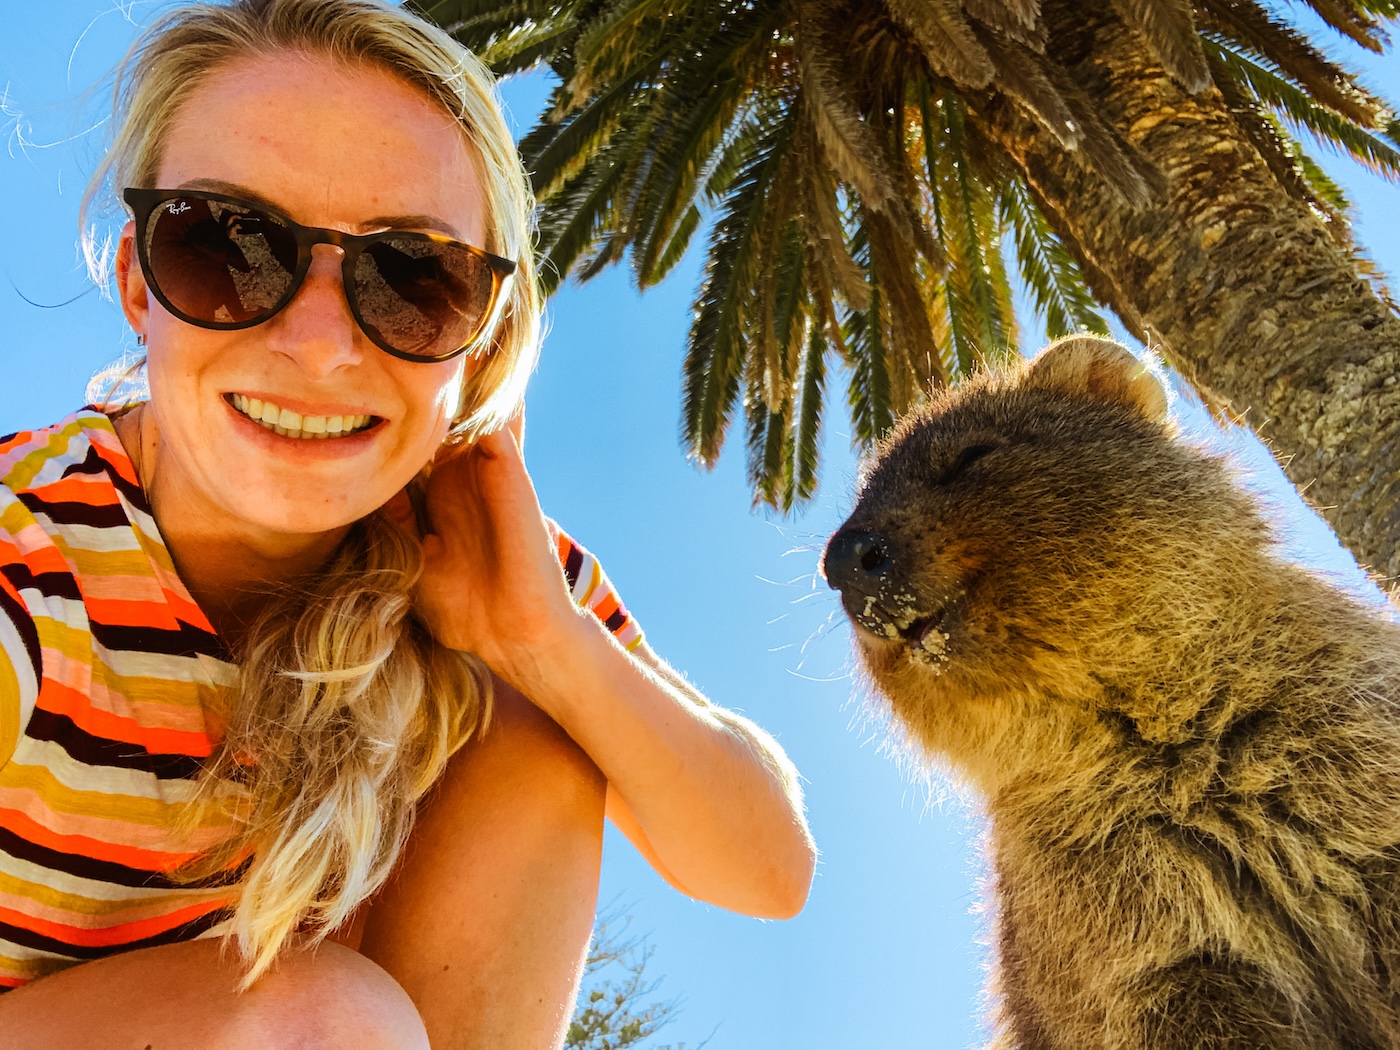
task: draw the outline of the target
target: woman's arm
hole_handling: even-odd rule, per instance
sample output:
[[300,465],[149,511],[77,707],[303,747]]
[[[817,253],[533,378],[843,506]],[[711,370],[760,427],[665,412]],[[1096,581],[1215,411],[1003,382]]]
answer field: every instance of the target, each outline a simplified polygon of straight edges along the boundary
[[568,681],[536,687],[537,702],[590,755],[608,780],[607,815],[669,883],[691,896],[738,912],[768,918],[788,918],[798,913],[807,899],[816,852],[802,814],[797,772],[775,741],[749,720],[710,703],[646,647],[634,654],[625,653],[600,626],[584,621],[579,654],[589,654],[573,666]]
[[711,704],[643,645],[637,654],[628,653],[592,615],[577,609],[569,595],[516,440],[504,430],[481,439],[470,451],[454,452],[436,464],[429,485],[428,509],[432,532],[424,540],[425,572],[417,594],[420,611],[443,644],[476,652],[500,676],[549,714],[585,751],[608,779],[608,814],[668,881],[691,896],[734,910],[765,917],[790,917],[805,903],[816,853],[803,816],[796,771],[773,739],[745,718]]

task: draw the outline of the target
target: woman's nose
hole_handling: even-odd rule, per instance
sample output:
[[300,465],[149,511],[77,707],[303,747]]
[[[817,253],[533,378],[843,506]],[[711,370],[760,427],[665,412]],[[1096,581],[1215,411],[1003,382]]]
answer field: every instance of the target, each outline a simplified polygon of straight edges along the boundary
[[339,368],[356,363],[364,356],[364,338],[350,310],[345,291],[341,267],[343,250],[331,245],[316,245],[312,250],[312,260],[308,271],[292,299],[271,321],[267,337],[269,347],[294,359],[310,379],[324,378]]

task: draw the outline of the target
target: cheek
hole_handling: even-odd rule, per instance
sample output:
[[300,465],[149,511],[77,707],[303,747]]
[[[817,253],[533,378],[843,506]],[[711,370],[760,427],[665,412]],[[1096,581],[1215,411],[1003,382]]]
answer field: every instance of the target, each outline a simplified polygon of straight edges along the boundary
[[187,338],[188,326],[181,325],[187,332],[171,331],[178,323],[166,315],[158,316],[153,312],[150,325],[150,334],[145,355],[145,374],[153,401],[159,402],[160,415],[173,417],[170,422],[185,420],[193,422],[208,406],[203,403],[204,392],[196,387],[201,370],[207,366],[212,356],[210,349],[203,346],[199,337]]
[[462,401],[462,389],[468,366],[464,361],[456,360],[433,365],[410,364],[408,367],[422,370],[416,374],[410,372],[411,386],[410,397],[417,410],[420,432],[424,441],[435,446],[443,441],[458,415]]

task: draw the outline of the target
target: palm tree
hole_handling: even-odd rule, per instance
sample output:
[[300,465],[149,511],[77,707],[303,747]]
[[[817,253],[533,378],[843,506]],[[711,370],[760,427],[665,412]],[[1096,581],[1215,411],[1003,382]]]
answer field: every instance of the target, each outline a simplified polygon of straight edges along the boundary
[[[1331,512],[1340,537],[1365,565],[1400,575],[1400,320],[1350,236],[1345,197],[1301,145],[1299,131],[1391,178],[1400,173],[1389,110],[1301,29],[1254,0],[476,0],[430,0],[424,10],[504,73],[545,61],[560,78],[546,113],[520,144],[541,201],[541,249],[548,281],[590,277],[628,255],[640,288],[664,278],[711,212],[709,243],[685,358],[683,444],[701,465],[714,463],[737,405],[743,403],[754,498],[786,509],[815,491],[819,426],[833,353],[849,374],[847,397],[857,442],[871,443],[924,394],[1017,345],[1010,266],[1020,273],[1049,334],[1104,327],[1093,301],[1103,302],[1216,404],[1251,419],[1288,459],[1289,475]],[[1354,43],[1379,52],[1400,0],[1304,0],[1314,19]]]

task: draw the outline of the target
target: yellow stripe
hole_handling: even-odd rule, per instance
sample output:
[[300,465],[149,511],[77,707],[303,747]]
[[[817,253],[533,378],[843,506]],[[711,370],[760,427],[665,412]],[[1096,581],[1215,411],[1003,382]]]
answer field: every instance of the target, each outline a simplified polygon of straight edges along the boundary
[[603,577],[601,565],[597,558],[589,555],[592,567],[590,582],[582,603],[585,608],[590,607],[594,604],[594,599]]
[[58,458],[66,453],[71,440],[85,429],[81,420],[73,420],[60,429],[48,431],[49,436],[46,442],[18,460],[0,482],[16,490],[27,488],[50,460]]
[[19,680],[7,651],[0,647],[0,768],[8,763],[15,750],[20,729],[21,698]]
[[[32,610],[34,624],[39,636],[42,650],[53,650],[54,655],[87,667],[93,662],[92,645],[92,636],[89,630],[76,628],[65,622],[45,613]],[[52,673],[50,668],[45,666],[45,678],[63,678]]]
[[14,536],[24,529],[35,525],[35,518],[23,504],[16,500],[0,509],[0,529]]
[[[53,887],[21,879],[0,871],[0,893],[31,900],[44,907],[93,918],[102,918],[124,911],[139,909],[149,910],[148,917],[158,917],[161,913],[158,906],[163,905],[170,911],[205,901],[226,898],[230,892],[227,888],[208,888],[168,889],[143,897],[139,896],[110,899],[95,898],[64,892]],[[77,925],[69,921],[66,925]]]
[[[12,763],[0,770],[0,787],[33,790],[45,805],[56,813],[89,817],[151,827],[171,825],[178,807],[159,799],[118,793],[100,789],[75,789],[59,781],[47,767]],[[214,827],[224,822],[208,820],[203,826]]]
[[[197,733],[205,729],[202,713],[214,706],[234,669],[211,659],[166,656],[156,653],[103,653],[96,644],[79,601],[52,598],[30,602],[49,680],[100,693],[104,684],[112,696],[104,703],[143,726]],[[12,755],[21,736],[20,676],[14,663],[23,653],[0,651],[0,785],[22,806],[45,807],[57,820],[91,820],[102,837],[154,840],[141,848],[177,842],[172,824],[184,805],[165,788],[139,779],[111,779],[102,769],[73,759],[56,746],[26,740],[18,764]],[[174,586],[178,578],[170,555],[143,514],[128,529],[76,525],[54,528],[5,490],[0,501],[0,534],[27,533],[57,570],[60,558],[79,580],[98,580],[116,595],[161,603],[161,579]],[[20,911],[52,912],[55,920],[92,928],[126,920],[129,914],[155,918],[185,907],[228,897],[229,888],[140,889],[68,875],[34,862],[4,856],[0,892]],[[90,414],[37,433],[25,444],[7,451],[1,483],[19,494],[80,460],[94,444],[115,451],[112,428],[106,418]],[[78,960],[0,939],[0,974],[30,980],[74,964]],[[227,834],[231,819],[213,807],[198,815],[200,839]],[[94,494],[123,500],[95,478]],[[132,673],[120,674],[109,662]]]
[[[34,980],[76,965],[83,960],[48,955],[17,959],[0,953],[0,975]],[[21,949],[28,951],[38,951],[38,949]]]

